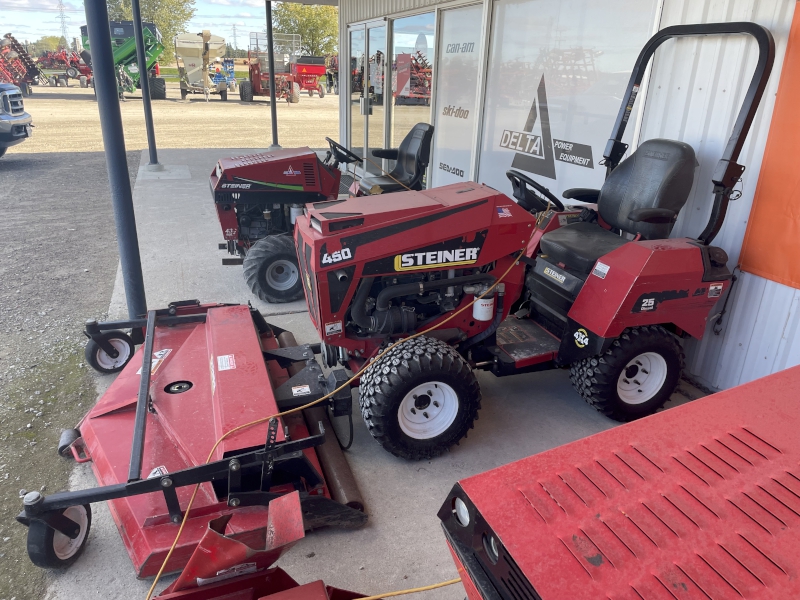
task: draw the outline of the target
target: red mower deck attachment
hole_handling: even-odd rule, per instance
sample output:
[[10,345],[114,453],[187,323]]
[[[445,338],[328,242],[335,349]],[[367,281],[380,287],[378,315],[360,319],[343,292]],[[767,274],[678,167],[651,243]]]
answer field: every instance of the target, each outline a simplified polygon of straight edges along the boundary
[[[245,543],[264,536],[270,499],[299,490],[306,529],[328,526],[357,527],[367,521],[355,482],[335,439],[325,437],[323,422],[329,425],[324,409],[266,420],[273,415],[323,397],[347,379],[343,369],[326,378],[312,356],[319,346],[297,346],[291,334],[267,323],[259,313],[244,305],[201,305],[194,301],[177,303],[162,311],[150,311],[146,320],[91,325],[88,350],[110,361],[110,352],[118,350],[117,360],[127,364],[105,394],[61,444],[60,454],[72,454],[77,461],[90,461],[100,487],[50,495],[28,494],[19,521],[29,526],[28,549],[33,563],[45,567],[65,566],[75,560],[83,547],[91,520],[90,503],[107,500],[138,577],[155,575],[174,540],[195,484],[201,484],[180,541],[164,572],[182,569],[212,519],[228,515],[232,536]],[[144,343],[132,361],[125,353],[133,342],[117,329],[145,328]],[[351,400],[349,387],[333,398],[334,414],[347,414]],[[264,422],[235,431],[215,447],[216,442],[233,429],[260,420]]]
[[800,387],[800,366],[540,454],[458,482],[438,513],[470,600],[759,600],[787,600],[800,598]]

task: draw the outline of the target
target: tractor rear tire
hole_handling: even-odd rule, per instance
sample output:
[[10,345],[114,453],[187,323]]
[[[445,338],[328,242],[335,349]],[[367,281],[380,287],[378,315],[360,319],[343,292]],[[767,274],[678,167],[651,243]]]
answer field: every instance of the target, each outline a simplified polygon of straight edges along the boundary
[[241,82],[239,86],[239,92],[240,100],[244,102],[253,102],[253,93],[252,84],[250,80],[246,80]]
[[222,90],[219,92],[220,100],[223,101],[227,101],[227,94],[228,94],[227,90]]
[[684,364],[683,350],[677,338],[660,325],[627,328],[607,351],[597,357],[587,358],[572,364],[570,368],[570,378],[573,385],[589,404],[600,412],[617,421],[628,422],[655,413],[668,401],[678,384]]
[[88,88],[88,80],[86,76],[80,76],[79,81],[80,87],[83,88]]
[[151,99],[156,100],[167,100],[167,95],[166,82],[163,78],[157,77],[149,77],[150,91],[150,95]]
[[398,457],[410,460],[430,459],[439,455],[465,437],[474,424],[481,406],[481,392],[475,374],[461,355],[445,342],[424,335],[403,342],[368,367],[361,379],[359,400],[362,414],[371,435],[388,451]]
[[246,253],[243,263],[244,278],[253,293],[261,300],[270,303],[285,303],[302,299],[304,295],[303,284],[299,269],[295,246],[291,235],[271,235],[257,241]]
[[295,82],[296,83],[292,83],[292,89],[291,93],[289,97],[289,103],[299,103],[300,99],[300,92],[301,90],[299,84]]
[[318,87],[319,98],[324,98],[326,92],[325,88],[326,87],[321,84]]

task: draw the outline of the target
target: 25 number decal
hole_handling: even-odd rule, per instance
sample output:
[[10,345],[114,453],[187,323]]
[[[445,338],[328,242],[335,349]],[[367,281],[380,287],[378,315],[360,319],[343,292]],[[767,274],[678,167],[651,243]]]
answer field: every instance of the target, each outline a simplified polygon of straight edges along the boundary
[[322,258],[322,264],[332,264],[346,260],[352,259],[352,253],[349,248],[345,248],[339,251],[335,251],[331,254],[325,253]]

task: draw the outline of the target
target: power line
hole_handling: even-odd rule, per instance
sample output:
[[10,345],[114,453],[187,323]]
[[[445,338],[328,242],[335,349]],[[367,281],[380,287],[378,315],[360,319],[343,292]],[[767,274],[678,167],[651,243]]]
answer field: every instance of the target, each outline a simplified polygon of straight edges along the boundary
[[67,21],[69,18],[65,13],[65,8],[63,0],[58,0],[57,7],[59,11],[59,15],[56,19],[60,20],[61,26],[61,34],[64,40],[68,48],[69,46],[69,39],[68,34]]

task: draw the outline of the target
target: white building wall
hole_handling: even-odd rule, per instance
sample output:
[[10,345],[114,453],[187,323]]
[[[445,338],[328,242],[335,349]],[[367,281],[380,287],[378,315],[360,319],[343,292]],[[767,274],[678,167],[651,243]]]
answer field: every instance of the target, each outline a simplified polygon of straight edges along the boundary
[[[747,36],[720,36],[669,41],[657,51],[647,93],[640,140],[662,137],[684,140],[695,148],[700,165],[696,172],[695,187],[676,225],[673,236],[697,236],[706,225],[712,204],[711,173],[723,150],[757,60],[757,44]],[[686,343],[688,373],[710,387],[719,389],[727,388],[800,363],[800,342],[797,337],[800,313],[797,309],[800,291],[744,272],[735,285],[719,335],[714,335],[710,325],[703,341]],[[664,0],[660,28],[678,24],[729,21],[753,21],[769,28],[776,41],[775,65],[761,105],[739,159],[746,167],[741,184],[742,198],[730,204],[724,226],[713,243],[728,252],[730,269],[737,266],[767,138],[785,50],[795,6],[795,0]]]

